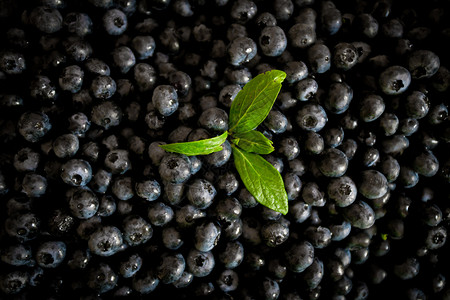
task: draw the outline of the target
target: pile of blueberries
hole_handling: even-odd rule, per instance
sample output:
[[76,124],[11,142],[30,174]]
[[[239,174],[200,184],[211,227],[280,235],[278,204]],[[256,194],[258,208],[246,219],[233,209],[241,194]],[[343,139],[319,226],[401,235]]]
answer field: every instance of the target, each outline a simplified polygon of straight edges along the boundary
[[[161,299],[286,299],[450,299],[450,245],[446,242],[450,223],[450,125],[448,114],[450,94],[450,2],[445,0],[412,1],[383,0],[1,0],[0,9],[0,299],[107,299],[118,297]],[[287,75],[272,111],[257,129],[274,142],[275,152],[264,156],[282,175],[289,201],[289,211],[285,216],[258,203],[244,186],[235,168],[229,142],[224,142],[222,151],[204,156],[188,156],[163,151],[160,144],[200,140],[216,136],[227,130],[229,108],[236,95],[250,79],[271,69],[284,70]]]

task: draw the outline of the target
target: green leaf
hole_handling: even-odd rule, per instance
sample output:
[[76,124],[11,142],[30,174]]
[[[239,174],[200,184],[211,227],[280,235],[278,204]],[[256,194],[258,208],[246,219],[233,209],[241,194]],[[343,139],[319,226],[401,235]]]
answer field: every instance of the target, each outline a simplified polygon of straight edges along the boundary
[[221,145],[224,143],[228,135],[226,130],[224,133],[218,136],[213,138],[196,141],[190,142],[176,143],[161,145],[158,146],[169,152],[174,152],[187,155],[187,156],[200,155],[205,155],[220,151],[223,149]]
[[286,76],[285,72],[277,70],[273,70],[262,74],[260,74],[248,82],[236,96],[231,105],[229,117],[229,133],[243,133],[254,129],[266,118],[274,103],[281,88],[281,84]]
[[236,145],[242,149],[248,152],[256,153],[261,154],[268,154],[274,151],[274,147],[272,146],[273,142],[267,138],[260,132],[255,130],[253,130],[246,132],[242,133],[238,133],[234,135],[231,141]]
[[284,187],[284,183],[280,174],[273,166],[258,154],[250,153],[240,149],[235,145],[232,144],[232,147],[234,158],[236,168],[244,184],[248,190],[255,198],[261,204],[271,209],[279,212],[285,215],[288,210],[288,198]]

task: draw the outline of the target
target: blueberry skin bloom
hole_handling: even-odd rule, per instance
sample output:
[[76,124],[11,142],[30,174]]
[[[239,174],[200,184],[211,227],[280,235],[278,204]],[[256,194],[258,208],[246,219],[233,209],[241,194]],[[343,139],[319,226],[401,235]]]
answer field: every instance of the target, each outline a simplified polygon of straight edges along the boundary
[[297,114],[297,123],[302,129],[317,132],[321,130],[326,124],[328,120],[325,110],[320,105],[316,104],[307,104],[300,109]]
[[43,32],[49,34],[59,31],[62,27],[63,19],[60,13],[57,9],[52,8],[43,6],[39,6],[34,9],[30,14],[29,18],[30,22],[38,29]]
[[122,234],[119,229],[113,226],[102,226],[95,231],[89,238],[88,242],[88,246],[92,253],[101,256],[110,256],[114,254],[120,250],[123,244],[123,239]]
[[380,74],[379,79],[379,85],[381,89],[385,94],[390,95],[397,95],[401,94],[407,90],[411,82],[411,75],[409,71],[405,68],[397,65],[389,67]]
[[61,76],[59,78],[59,84],[62,90],[67,91],[72,93],[76,93],[81,89],[83,82],[84,73],[83,71],[79,66],[75,65],[71,65],[63,69]]
[[48,241],[50,242],[45,242],[40,245],[36,253],[36,261],[39,266],[43,268],[55,268],[60,265],[63,261],[66,255],[66,243],[59,241]]
[[45,113],[39,112],[24,112],[19,119],[17,127],[19,132],[24,138],[26,141],[34,143],[40,140],[52,127],[49,118]]
[[277,26],[270,26],[263,29],[259,38],[259,42],[260,48],[264,55],[274,57],[279,56],[283,53],[286,48],[287,44],[287,39],[283,29]]
[[178,96],[176,91],[174,87],[170,85],[159,85],[154,89],[152,98],[152,102],[155,107],[161,115],[165,116],[169,116],[173,114],[177,110],[179,105],[178,100]]
[[7,51],[7,52],[0,53],[0,70],[1,70],[7,74],[21,74],[26,68],[26,64],[25,59],[23,55],[19,53],[11,52]]
[[249,61],[254,58],[257,52],[257,46],[255,42],[251,38],[245,37],[238,37],[231,42],[228,47],[227,51],[229,59],[230,64],[234,66],[239,66]]
[[102,21],[103,19],[103,25],[106,31],[109,35],[115,35],[113,36],[121,35],[127,28],[128,23],[126,15],[120,10],[118,9],[109,9],[104,15]]
[[414,79],[423,79],[432,77],[438,70],[440,66],[440,59],[436,54],[431,51],[427,50],[416,50],[410,54],[408,61],[408,68],[411,74]]
[[67,184],[74,186],[84,186],[89,183],[92,178],[92,169],[90,165],[87,161],[80,159],[71,159],[61,166],[61,179]]

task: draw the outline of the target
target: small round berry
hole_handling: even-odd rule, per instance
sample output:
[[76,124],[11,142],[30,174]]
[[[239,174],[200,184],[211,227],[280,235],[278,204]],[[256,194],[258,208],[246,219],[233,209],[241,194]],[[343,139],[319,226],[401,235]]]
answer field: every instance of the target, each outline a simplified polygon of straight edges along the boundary
[[67,248],[65,243],[61,241],[48,241],[40,244],[37,250],[35,255],[37,264],[43,268],[55,268],[59,266],[63,261],[65,259],[66,253]]
[[121,231],[117,228],[113,226],[102,226],[95,231],[95,232],[91,234],[88,241],[88,245],[91,252],[97,255],[102,256],[110,256],[118,252],[121,248],[123,244],[123,239]]
[[23,136],[26,141],[34,143],[42,139],[52,127],[49,118],[45,113],[39,112],[24,112],[20,117],[17,125],[19,133]]
[[60,175],[63,182],[72,186],[85,186],[92,178],[92,169],[90,165],[87,161],[80,159],[71,159],[61,166],[61,173]]
[[102,19],[104,28],[109,35],[111,35],[115,36],[123,34],[127,28],[128,24],[128,21],[126,16],[121,10],[117,9],[110,9],[104,14]]

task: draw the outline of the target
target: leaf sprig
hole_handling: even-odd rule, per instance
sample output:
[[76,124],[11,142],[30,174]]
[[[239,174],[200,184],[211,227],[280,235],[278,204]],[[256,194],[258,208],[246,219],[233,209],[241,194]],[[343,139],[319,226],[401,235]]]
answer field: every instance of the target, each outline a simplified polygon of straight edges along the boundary
[[212,138],[197,141],[160,145],[160,147],[169,152],[174,152],[190,156],[195,155],[205,155],[223,150],[222,145],[229,136],[230,139],[235,166],[245,186],[259,203],[285,215],[288,210],[288,200],[281,174],[259,154],[268,154],[274,151],[271,140],[267,139],[261,132],[255,130],[264,120],[272,108],[286,76],[285,71],[273,70],[257,76],[248,82],[236,96],[231,105],[229,117],[229,130],[218,136]]

